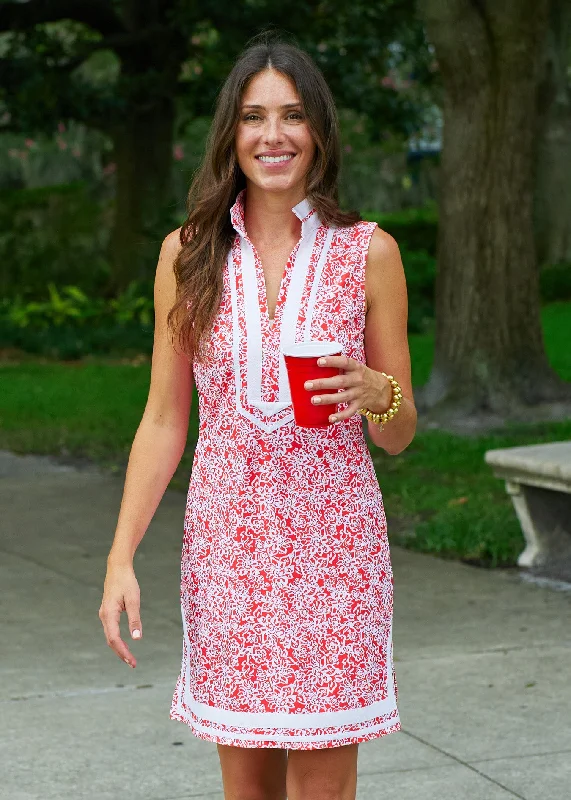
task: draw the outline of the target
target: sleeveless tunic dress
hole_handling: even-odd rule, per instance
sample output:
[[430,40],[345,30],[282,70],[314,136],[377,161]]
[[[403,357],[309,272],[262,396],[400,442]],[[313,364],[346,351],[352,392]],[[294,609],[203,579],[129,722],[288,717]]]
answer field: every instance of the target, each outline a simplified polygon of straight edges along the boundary
[[183,628],[182,662],[169,716],[187,724],[198,738],[232,746],[315,749],[361,742],[400,730],[392,641],[393,580],[383,499],[358,414],[322,429],[295,426],[282,348],[296,341],[334,340],[342,344],[344,354],[364,363],[365,265],[369,243],[376,223],[362,221],[345,228],[324,225],[306,197],[291,210],[302,222],[301,238],[290,255],[281,284],[273,323],[269,320],[262,264],[244,226],[244,188],[229,211],[236,234],[224,267],[222,300],[207,346],[205,363],[194,363],[200,423],[187,498],[182,549],[180,594]]

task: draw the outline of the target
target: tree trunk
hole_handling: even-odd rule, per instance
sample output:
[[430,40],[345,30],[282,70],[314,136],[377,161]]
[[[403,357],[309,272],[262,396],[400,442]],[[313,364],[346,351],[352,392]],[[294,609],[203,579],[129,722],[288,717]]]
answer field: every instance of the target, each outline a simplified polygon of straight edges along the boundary
[[114,158],[116,165],[116,188],[114,221],[110,242],[110,255],[113,265],[112,288],[116,290],[124,288],[133,279],[148,278],[152,258],[156,262],[157,240],[157,224],[164,213],[169,196],[175,114],[174,101],[170,98],[156,99],[151,107],[142,110],[136,107],[129,109],[124,124],[113,130]]
[[434,365],[427,385],[414,393],[420,410],[434,409],[433,416],[467,418],[488,415],[499,420],[530,417],[529,406],[555,400],[571,399],[571,387],[560,380],[547,363],[543,339],[533,226],[533,179],[536,102],[540,58],[547,28],[548,0],[419,0],[429,38],[434,46],[444,85],[444,126],[440,181],[438,267],[436,286],[436,334]]
[[538,142],[536,176],[535,223],[537,254],[540,265],[571,262],[571,86],[568,75],[571,50],[571,4],[566,0],[552,0],[547,45],[545,49],[538,95]]

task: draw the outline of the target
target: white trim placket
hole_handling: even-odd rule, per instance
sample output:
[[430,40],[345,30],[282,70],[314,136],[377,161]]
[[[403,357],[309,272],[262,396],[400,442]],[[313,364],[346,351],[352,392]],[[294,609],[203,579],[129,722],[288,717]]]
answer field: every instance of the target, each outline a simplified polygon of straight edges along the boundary
[[[227,264],[230,283],[232,313],[233,351],[237,411],[266,432],[271,432],[294,419],[286,365],[282,352],[284,348],[296,342],[296,329],[310,263],[319,230],[323,224],[307,197],[293,207],[292,211],[301,220],[301,235],[295,255],[279,322],[279,362],[278,399],[274,401],[262,400],[262,364],[263,344],[262,311],[260,307],[254,247],[245,230],[243,215],[244,190],[241,190],[230,213],[233,226],[239,235],[240,265],[235,263],[233,246],[228,253]],[[314,274],[301,341],[309,341],[319,284],[336,227],[328,226]],[[243,295],[246,338],[246,396],[248,405],[262,412],[262,419],[242,405],[242,375],[240,360],[240,310],[237,293],[237,273],[240,269]],[[286,282],[287,276],[285,272],[282,281]]]

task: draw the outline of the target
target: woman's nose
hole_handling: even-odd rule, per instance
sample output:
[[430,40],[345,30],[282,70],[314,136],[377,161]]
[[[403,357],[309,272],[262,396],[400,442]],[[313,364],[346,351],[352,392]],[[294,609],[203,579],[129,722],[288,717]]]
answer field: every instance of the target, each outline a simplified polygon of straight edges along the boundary
[[274,141],[281,141],[283,138],[283,132],[282,123],[280,119],[273,119],[270,118],[266,121],[265,130],[264,132],[266,140],[273,142]]

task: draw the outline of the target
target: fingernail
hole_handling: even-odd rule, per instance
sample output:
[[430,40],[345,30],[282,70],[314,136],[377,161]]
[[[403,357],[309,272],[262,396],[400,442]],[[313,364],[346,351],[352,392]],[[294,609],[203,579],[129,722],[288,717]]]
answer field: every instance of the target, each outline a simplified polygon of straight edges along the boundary
[[124,662],[130,666],[130,663],[128,659],[126,658],[122,659],[124,660]]
[[337,421],[337,417],[333,416],[330,417],[330,422],[335,422]]
[[134,629],[132,633],[132,637],[135,639],[141,638],[141,631],[138,629]]
[[321,402],[321,398],[319,397],[315,397],[311,399],[314,404],[319,404]]
[[323,358],[319,358],[317,362],[318,365],[322,366],[326,364],[326,360]]
[[313,387],[313,382],[309,381],[305,383],[305,388],[308,389],[312,389]]

